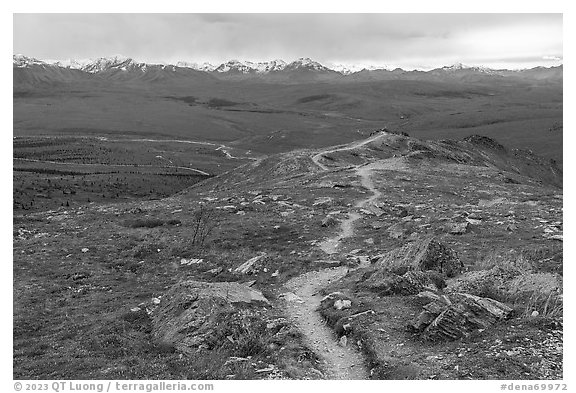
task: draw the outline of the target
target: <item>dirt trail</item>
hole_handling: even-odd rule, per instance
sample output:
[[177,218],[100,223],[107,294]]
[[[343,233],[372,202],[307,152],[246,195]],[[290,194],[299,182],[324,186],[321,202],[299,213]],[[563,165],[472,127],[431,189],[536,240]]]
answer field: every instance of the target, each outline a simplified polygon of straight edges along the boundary
[[330,168],[321,163],[320,160],[324,155],[340,151],[352,150],[367,144],[379,138],[383,135],[388,134],[385,132],[380,132],[369,138],[364,140],[340,147],[332,148],[334,149],[326,150],[322,151],[311,157],[315,164],[325,171],[330,170]]
[[[362,217],[359,213],[353,211],[348,213],[348,217],[340,223],[340,230],[338,234],[321,242],[319,246],[322,250],[328,254],[333,254],[337,252],[337,249],[343,239],[353,236],[354,232],[354,222]],[[356,174],[360,177],[362,186],[372,193],[370,197],[361,200],[356,203],[354,207],[360,209],[368,206],[373,203],[381,196],[381,192],[375,187],[370,175],[371,170],[378,168],[380,166],[373,164],[361,165],[355,168]],[[341,151],[350,150],[363,146],[386,134],[387,133],[379,133],[363,141],[345,147],[328,150],[314,155],[312,159],[319,167],[325,170],[330,169],[320,162],[321,157],[325,154]]]
[[290,280],[285,287],[291,291],[284,294],[287,314],[305,336],[308,346],[322,359],[325,378],[330,379],[356,380],[367,379],[369,375],[364,364],[364,359],[362,355],[348,344],[346,347],[339,345],[332,329],[328,327],[323,319],[317,311],[322,299],[318,292],[332,282],[342,278],[348,271],[348,267],[336,267],[338,268],[326,269],[307,273]]
[[[349,267],[337,267],[318,271],[313,271],[294,278],[286,283],[285,287],[290,291],[283,294],[287,315],[299,328],[306,338],[308,344],[324,362],[325,377],[329,379],[368,379],[369,374],[364,364],[364,358],[355,348],[354,344],[344,347],[339,344],[332,329],[327,326],[317,311],[322,299],[318,292],[330,284],[346,275],[349,271]],[[354,236],[354,222],[362,217],[358,212],[350,212],[347,219],[341,222],[339,233],[321,243],[320,247],[329,254],[335,253],[342,239]],[[361,179],[361,183],[372,195],[357,202],[355,208],[363,208],[376,201],[382,193],[375,187],[371,177],[371,170],[380,169],[381,165],[370,164],[356,167],[355,171]],[[379,134],[361,142],[344,147],[321,152],[311,158],[322,170],[330,170],[319,161],[323,154],[339,151],[350,150],[365,145],[383,134]]]

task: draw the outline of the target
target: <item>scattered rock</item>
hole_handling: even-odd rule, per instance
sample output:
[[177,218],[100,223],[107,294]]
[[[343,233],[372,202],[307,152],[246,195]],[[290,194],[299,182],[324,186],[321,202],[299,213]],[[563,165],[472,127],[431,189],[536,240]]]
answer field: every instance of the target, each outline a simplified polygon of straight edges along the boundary
[[216,275],[222,272],[223,271],[223,267],[219,266],[219,267],[214,268],[206,271],[205,273],[212,274],[212,275]]
[[384,225],[385,224],[379,221],[377,221],[372,223],[371,222],[371,227],[374,229],[381,229]]
[[390,237],[394,239],[402,239],[406,237],[408,232],[408,229],[404,227],[402,223],[397,223],[390,226],[387,231],[389,236]]
[[184,258],[181,258],[180,263],[181,265],[185,265],[189,266],[194,264],[198,264],[203,262],[203,259],[199,258],[192,258],[188,259]]
[[467,233],[469,229],[470,223],[466,221],[467,222],[459,223],[450,223],[446,225],[446,231],[452,234],[457,235],[461,235]]
[[303,302],[301,298],[295,294],[291,292],[287,292],[282,294],[278,297],[280,297],[287,301],[292,302],[292,301],[301,303]]
[[82,248],[81,251],[83,253],[85,253],[89,251],[89,249],[87,248]]
[[397,216],[401,218],[408,216],[409,214],[408,210],[403,206],[399,205],[395,207],[397,211]]
[[491,207],[500,204],[504,203],[506,200],[503,198],[497,198],[490,200],[480,199],[478,203],[478,206],[481,207]]
[[361,210],[360,208],[360,212],[367,215],[374,215],[374,213],[370,210],[362,208]]
[[513,232],[517,230],[517,226],[514,224],[508,224],[505,229],[510,232]]
[[347,336],[343,335],[345,336],[340,337],[339,341],[338,342],[339,345],[343,347],[346,347],[347,345]]
[[333,199],[330,197],[321,197],[319,198],[318,198],[314,201],[312,206],[317,207],[324,207],[322,208],[328,207],[333,205]]
[[333,217],[329,215],[322,220],[321,225],[323,227],[328,227],[333,225],[337,223],[337,220]]
[[470,218],[470,215],[466,220],[469,224],[474,225],[478,225],[482,224],[482,220],[478,219]]
[[266,253],[262,253],[261,255],[251,258],[241,265],[234,270],[235,273],[245,274],[249,274],[255,272],[255,264],[260,261],[264,259],[267,255]]
[[368,209],[371,213],[377,217],[380,217],[385,214],[385,211],[382,209],[376,206],[370,206]]

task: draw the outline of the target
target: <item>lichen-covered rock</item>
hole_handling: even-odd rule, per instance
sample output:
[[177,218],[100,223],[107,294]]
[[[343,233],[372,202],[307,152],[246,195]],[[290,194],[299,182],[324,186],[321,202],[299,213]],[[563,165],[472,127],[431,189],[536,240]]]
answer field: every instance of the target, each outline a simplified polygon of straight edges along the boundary
[[468,336],[474,331],[481,329],[487,329],[497,322],[506,319],[511,315],[513,310],[505,304],[489,298],[481,297],[465,293],[455,293],[441,296],[431,293],[422,294],[433,301],[424,306],[424,310],[409,327],[413,331],[421,333],[423,338],[429,340],[453,340]]
[[450,277],[454,277],[463,271],[464,266],[455,251],[438,241],[432,238],[413,241],[404,246],[391,251],[385,254],[381,259],[376,262],[376,267],[401,275],[411,270],[420,271],[427,271],[431,270],[436,271]]
[[251,306],[260,306],[268,304],[268,300],[260,292],[241,284],[230,282],[213,283],[194,281],[185,281],[176,284],[162,297],[162,301],[152,314],[153,327],[152,332],[153,339],[158,343],[171,346],[185,353],[190,353],[201,345],[211,347],[211,342],[218,338],[216,332],[220,323],[230,315],[239,314],[239,310]]

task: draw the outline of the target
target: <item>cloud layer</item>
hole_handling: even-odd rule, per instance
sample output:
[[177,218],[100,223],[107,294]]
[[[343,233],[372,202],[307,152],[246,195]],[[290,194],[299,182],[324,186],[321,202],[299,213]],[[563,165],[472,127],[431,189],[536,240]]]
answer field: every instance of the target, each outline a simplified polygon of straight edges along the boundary
[[427,68],[460,62],[467,64],[514,68],[557,64],[563,56],[562,14],[14,14],[14,52],[45,59],[89,58],[120,54],[151,62],[173,62],[179,60],[219,63],[231,59],[263,61],[278,58],[290,60],[300,57],[310,57],[327,64],[355,64],[399,66],[405,68]]

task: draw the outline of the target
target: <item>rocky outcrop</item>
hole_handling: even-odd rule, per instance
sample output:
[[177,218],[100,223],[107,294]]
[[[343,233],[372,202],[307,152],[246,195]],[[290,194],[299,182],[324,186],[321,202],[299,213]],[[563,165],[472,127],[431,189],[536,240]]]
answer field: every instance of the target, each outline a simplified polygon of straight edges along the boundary
[[153,325],[152,334],[154,340],[160,344],[174,347],[181,352],[189,353],[202,346],[210,348],[218,338],[219,325],[231,315],[236,315],[241,310],[251,306],[256,307],[267,305],[268,301],[261,293],[244,285],[233,282],[223,282],[213,283],[194,281],[185,281],[174,285],[162,298],[161,302],[152,314]]
[[402,275],[411,270],[420,271],[426,271],[430,270],[439,272],[448,277],[454,277],[463,271],[464,266],[457,255],[456,252],[442,243],[432,238],[413,241],[402,247],[391,251],[383,255],[381,259],[376,262],[375,266],[381,269],[397,274]]
[[425,340],[452,340],[469,336],[472,332],[488,328],[496,323],[509,317],[513,310],[504,304],[492,299],[464,293],[455,293],[448,295],[440,295],[430,292],[425,292],[420,295],[432,301],[424,306],[424,310],[408,328],[413,331],[420,333]]

